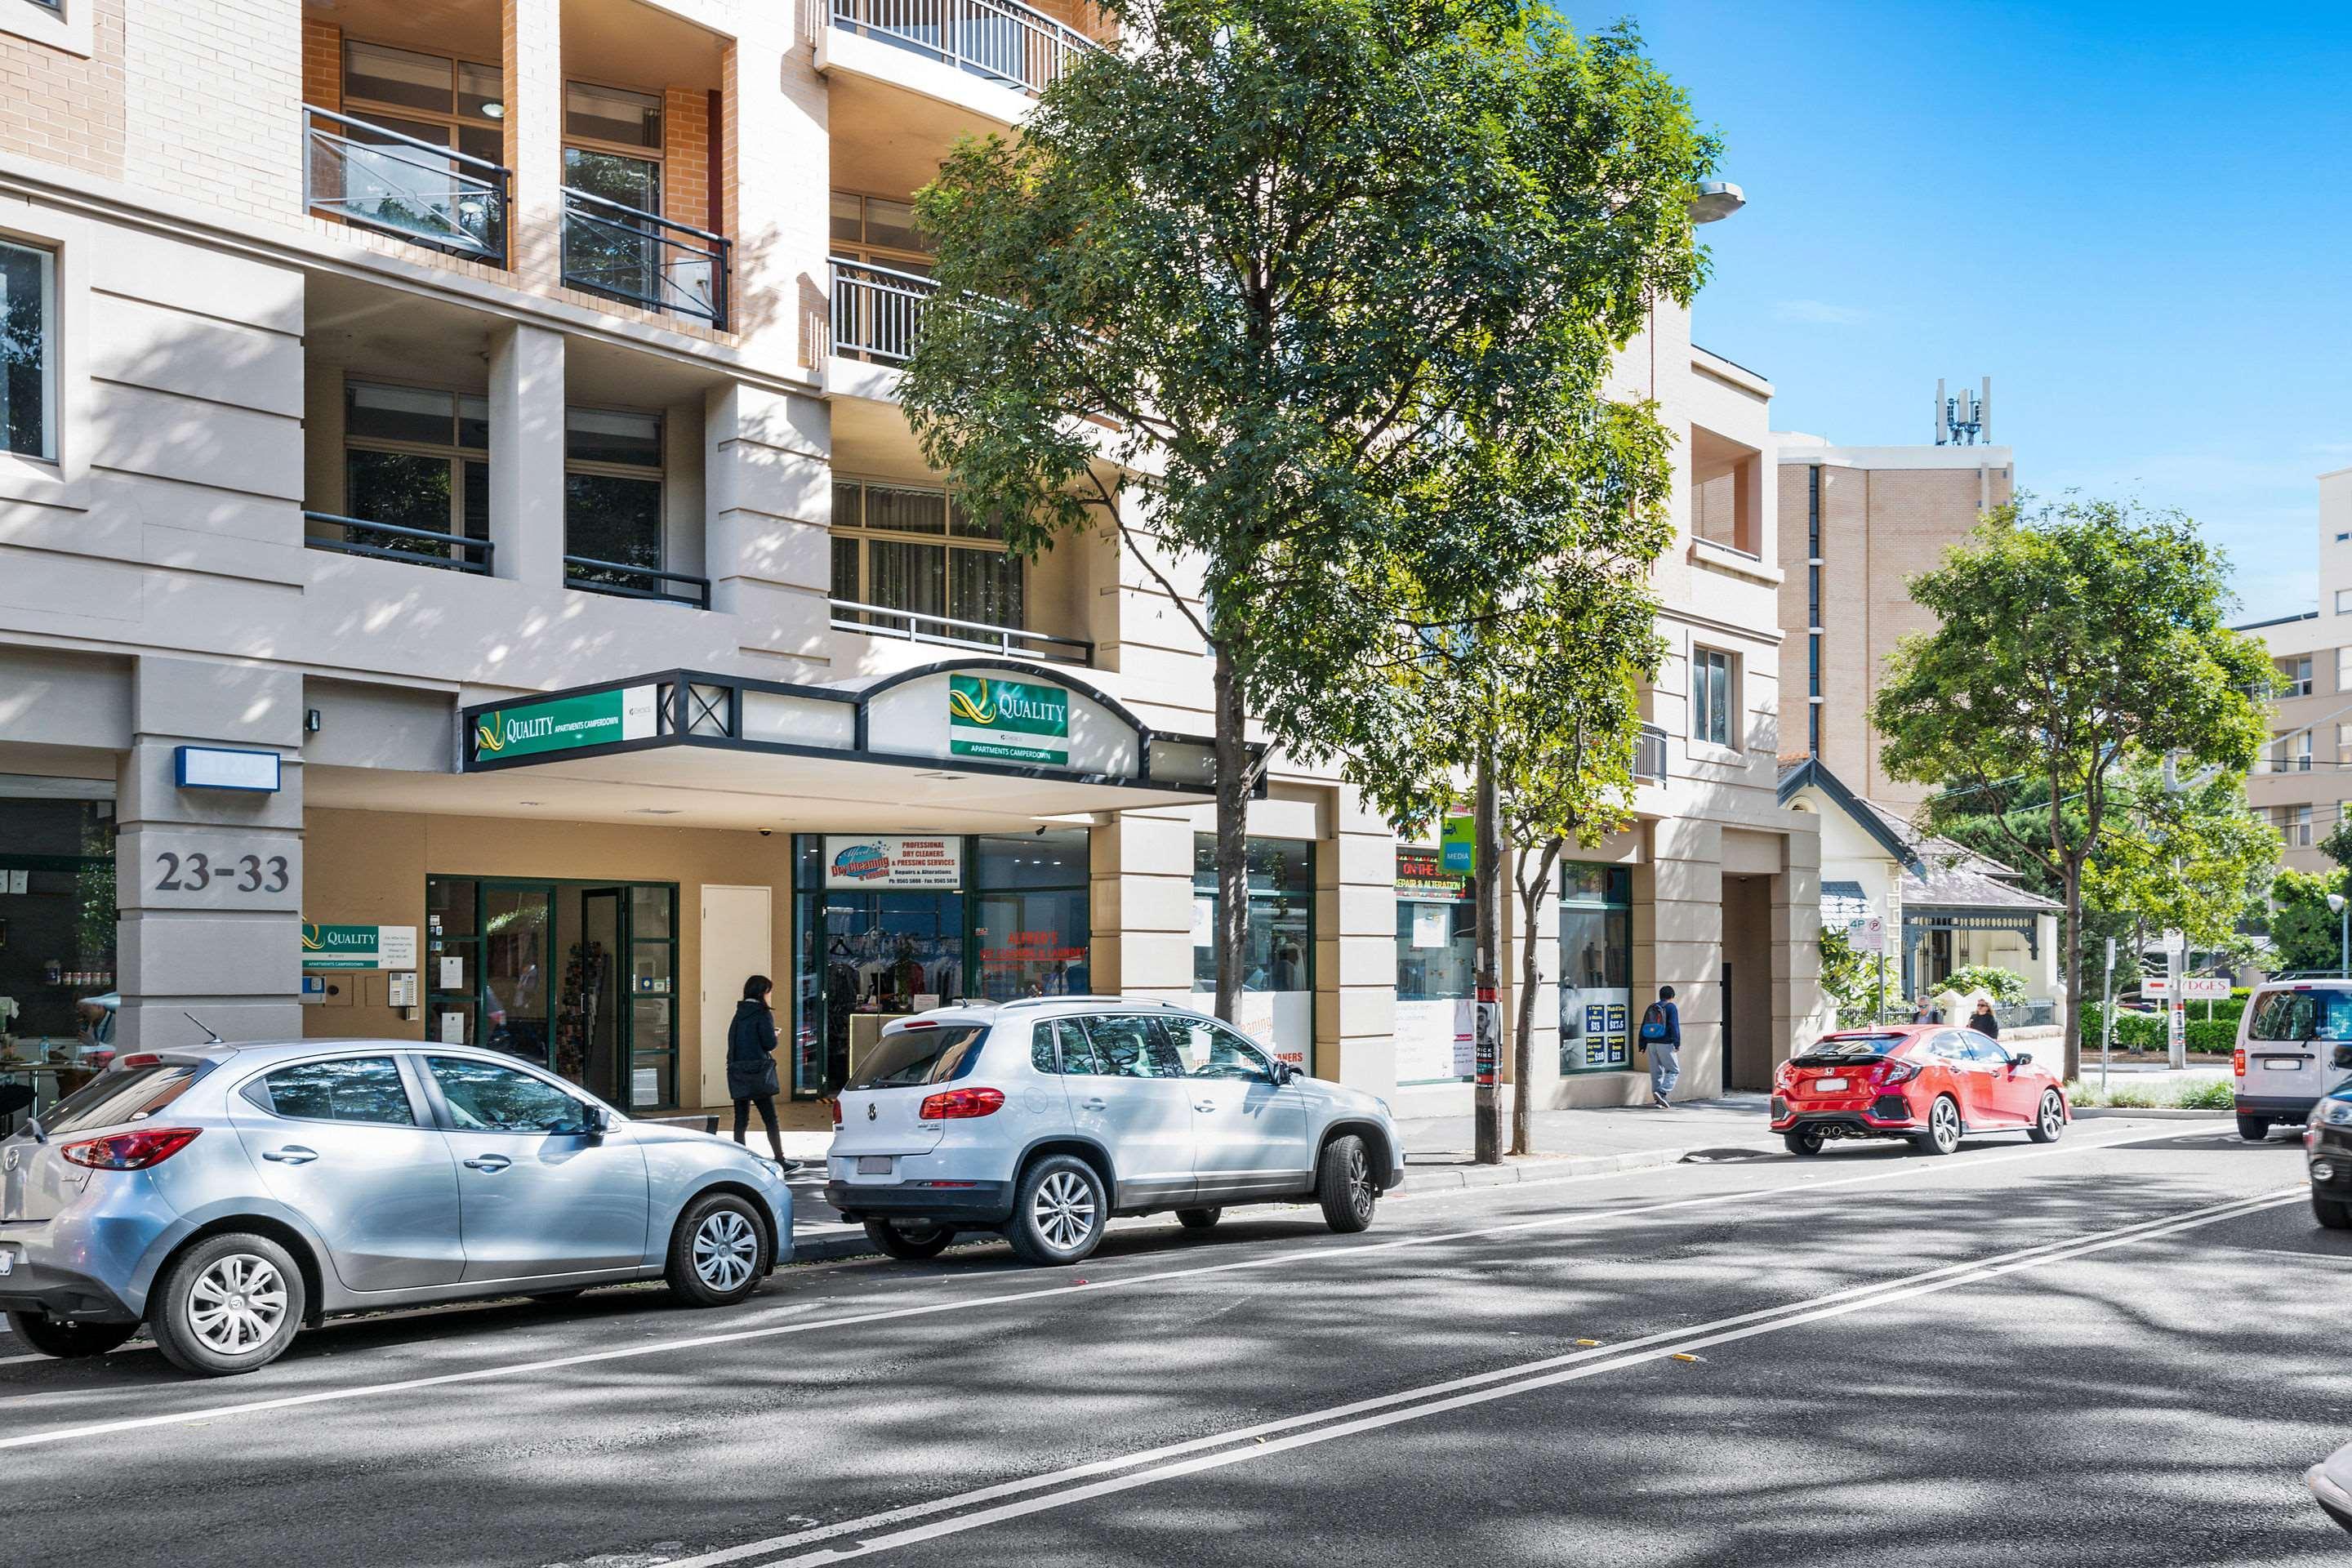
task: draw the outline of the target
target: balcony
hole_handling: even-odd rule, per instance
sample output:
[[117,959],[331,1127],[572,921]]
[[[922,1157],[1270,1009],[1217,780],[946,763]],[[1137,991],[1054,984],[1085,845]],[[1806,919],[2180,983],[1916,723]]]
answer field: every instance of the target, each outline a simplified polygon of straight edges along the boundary
[[1663,782],[1667,774],[1667,742],[1665,731],[1658,725],[1645,722],[1641,725],[1632,771],[1636,781]]
[[1074,61],[1101,46],[1068,26],[1014,0],[830,0],[833,26],[911,51],[982,79],[1035,97],[1060,77]]
[[887,364],[904,364],[910,357],[922,314],[938,285],[929,278],[872,264],[835,258],[831,262],[833,353],[839,356]]
[[502,166],[362,121],[305,105],[305,205],[311,210],[501,268],[507,264],[507,215],[511,175]]
[[562,280],[565,285],[654,310],[702,321],[723,331],[728,325],[730,243],[727,238],[567,186],[562,191]]
[[[488,541],[448,532],[370,521],[329,513],[305,511],[306,547],[332,552],[483,575],[490,574],[494,546]],[[325,528],[331,532],[309,531]]]
[[967,649],[985,649],[1009,656],[1019,654],[1084,665],[1093,664],[1095,645],[1087,640],[835,598],[830,600],[832,627],[836,630]]
[[[710,584],[708,577],[666,571],[636,564],[567,554],[562,557],[566,587],[613,596],[647,600],[708,610],[710,603]],[[669,584],[683,585],[675,590]]]

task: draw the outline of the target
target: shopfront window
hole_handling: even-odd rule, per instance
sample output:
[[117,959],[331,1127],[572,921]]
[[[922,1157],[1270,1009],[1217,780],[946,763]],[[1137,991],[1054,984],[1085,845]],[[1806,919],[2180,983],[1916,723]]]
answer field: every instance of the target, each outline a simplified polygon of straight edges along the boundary
[[[117,914],[112,785],[100,781],[30,780],[16,787],[0,782],[0,997],[14,1006],[0,1005],[0,1054],[54,1062],[71,1060],[89,1049],[110,1049],[114,1039]],[[43,1104],[72,1086],[45,1076],[31,1083]]]
[[[1314,969],[1314,845],[1307,841],[1250,837],[1244,846],[1250,893],[1244,963],[1235,1024],[1292,1066],[1312,1072]],[[1217,919],[1221,904],[1213,834],[1196,834],[1192,929],[1194,963],[1193,1001],[1204,1009],[1213,1005],[1218,981]]]
[[1632,931],[1631,872],[1627,868],[1570,863],[1562,868],[1559,921],[1559,1071],[1568,1073],[1629,1069],[1633,1066],[1631,1013]]
[[1397,854],[1396,895],[1397,993],[1395,1030],[1396,1073],[1399,1084],[1470,1080],[1475,1075],[1475,911],[1469,877],[1444,872],[1434,850],[1402,849]]
[[1091,988],[1090,851],[1087,829],[1069,828],[1015,837],[982,837],[976,841],[975,858],[979,893],[974,934],[980,994],[996,1002],[1028,997],[1088,994]]

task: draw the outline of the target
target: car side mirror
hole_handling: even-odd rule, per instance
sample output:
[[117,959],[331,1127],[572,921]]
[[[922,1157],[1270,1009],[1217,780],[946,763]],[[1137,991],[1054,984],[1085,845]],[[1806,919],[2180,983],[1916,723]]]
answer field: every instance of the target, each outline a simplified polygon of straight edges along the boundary
[[2032,1052],[2018,1052],[2011,1058],[2012,1066],[2023,1066],[2031,1064],[2033,1059]]
[[1276,1087],[1283,1087],[1287,1085],[1298,1076],[1297,1070],[1289,1063],[1276,1060],[1272,1063],[1273,1081]]
[[603,1106],[583,1104],[579,1120],[575,1125],[559,1131],[580,1136],[601,1137],[610,1130],[611,1115]]

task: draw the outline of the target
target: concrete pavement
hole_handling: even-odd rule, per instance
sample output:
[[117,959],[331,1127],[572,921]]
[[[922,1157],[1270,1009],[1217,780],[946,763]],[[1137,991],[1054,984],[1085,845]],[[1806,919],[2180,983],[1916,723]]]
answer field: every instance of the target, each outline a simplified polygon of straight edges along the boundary
[[1332,1237],[1308,1210],[1254,1210],[1201,1236],[1160,1220],[1122,1225],[1098,1256],[1067,1270],[1021,1269],[995,1245],[921,1266],[841,1263],[784,1270],[740,1309],[691,1313],[638,1287],[593,1292],[565,1306],[503,1302],[326,1327],[262,1373],[220,1384],[176,1378],[152,1351],[0,1367],[0,1434],[13,1564],[186,1563],[776,1565],[865,1556],[903,1563],[1405,1563],[2313,1564],[2343,1561],[2338,1534],[2300,1492],[2298,1471],[2352,1427],[2335,1345],[2352,1238],[2313,1227],[2292,1142],[2242,1145],[2224,1128],[2115,1119],[2080,1124],[2053,1148],[1986,1139],[1945,1160],[1878,1146],[1670,1166],[1551,1184],[1400,1195],[1363,1237]]

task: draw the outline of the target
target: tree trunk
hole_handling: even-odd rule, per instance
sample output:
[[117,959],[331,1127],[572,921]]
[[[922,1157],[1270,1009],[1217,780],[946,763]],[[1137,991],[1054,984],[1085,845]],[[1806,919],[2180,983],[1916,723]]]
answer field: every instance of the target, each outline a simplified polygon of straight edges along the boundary
[[2082,899],[2080,863],[2069,860],[2065,865],[2063,879],[2063,910],[2062,918],[2061,959],[2065,967],[2064,979],[2067,1015],[2063,1054],[2064,1068],[2063,1078],[2069,1082],[2080,1079],[2082,1068],[2084,987],[2081,946]]
[[1527,1089],[1533,1073],[1532,1041],[1539,988],[1537,983],[1540,949],[1537,920],[1538,907],[1562,850],[1562,842],[1555,837],[1545,845],[1537,874],[1531,880],[1525,874],[1526,849],[1519,851],[1515,870],[1523,922],[1520,965],[1517,972],[1517,1004],[1512,1071],[1515,1089],[1510,1152],[1514,1155],[1532,1154],[1531,1106]]
[[1475,1160],[1480,1164],[1498,1164],[1501,1158],[1496,1064],[1486,1053],[1499,1047],[1487,1032],[1494,1015],[1489,1006],[1499,997],[1499,958],[1507,937],[1502,918],[1504,908],[1499,799],[1494,764],[1494,744],[1491,734],[1481,742],[1475,795],[1476,942],[1473,1029],[1479,1054],[1475,1091]]
[[1215,1016],[1229,1024],[1237,1022],[1237,1000],[1246,971],[1249,909],[1246,855],[1246,822],[1251,784],[1244,712],[1235,673],[1222,643],[1216,646],[1213,679],[1215,707],[1213,736],[1216,834],[1215,860],[1219,894],[1215,936],[1217,959]]

